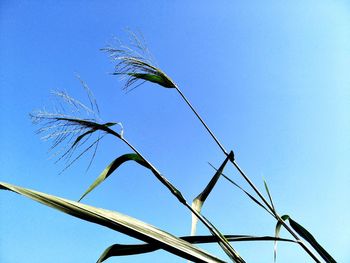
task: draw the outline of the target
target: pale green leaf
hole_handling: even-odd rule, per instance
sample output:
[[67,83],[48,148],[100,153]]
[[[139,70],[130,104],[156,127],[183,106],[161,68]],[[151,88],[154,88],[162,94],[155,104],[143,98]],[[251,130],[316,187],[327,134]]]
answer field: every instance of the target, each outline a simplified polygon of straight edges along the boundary
[[[223,171],[227,163],[230,158],[233,158],[233,152],[231,151],[214,175],[208,184],[202,192],[193,200],[192,204],[192,208],[198,212],[199,214],[205,201],[214,187]],[[192,218],[191,235],[195,235],[197,222],[198,222],[198,218],[196,215],[192,214]]]
[[[278,221],[277,222],[275,230],[275,238],[279,238],[279,235],[282,224],[282,222]],[[274,245],[274,262],[276,262],[277,256],[277,241],[279,240],[275,240]],[[287,215],[280,216],[282,217],[280,218],[284,221],[288,220],[289,218],[289,216]]]
[[28,189],[5,183],[0,183],[0,189],[7,190],[20,194],[48,206],[78,218],[104,226],[148,243],[154,243],[159,245],[162,249],[179,256],[195,262],[225,262],[217,258],[185,241],[155,227],[136,219],[117,212],[107,210],[83,204],[73,201],[51,195]]

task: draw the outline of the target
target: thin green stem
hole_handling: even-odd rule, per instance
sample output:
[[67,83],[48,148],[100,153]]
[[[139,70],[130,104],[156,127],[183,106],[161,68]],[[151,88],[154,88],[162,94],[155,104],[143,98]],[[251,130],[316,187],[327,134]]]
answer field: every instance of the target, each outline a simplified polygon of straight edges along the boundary
[[[230,159],[231,163],[233,164],[240,174],[250,186],[263,202],[269,209],[272,213],[276,220],[278,220],[285,228],[298,242],[301,246],[317,263],[321,262],[318,258],[302,241],[298,236],[283,220],[277,213],[275,210],[265,198],[254,184],[243,171],[238,165],[234,159]],[[191,104],[189,101],[179,88],[176,86],[175,88],[180,95],[184,100],[189,107],[203,125],[213,139],[225,155],[228,156],[228,153],[220,142],[207,125]]]
[[228,156],[228,153],[223,146],[216,137],[213,133],[200,116],[194,108],[189,101],[177,86],[175,88],[180,95],[191,109],[193,112],[197,117],[214,140],[223,152]]

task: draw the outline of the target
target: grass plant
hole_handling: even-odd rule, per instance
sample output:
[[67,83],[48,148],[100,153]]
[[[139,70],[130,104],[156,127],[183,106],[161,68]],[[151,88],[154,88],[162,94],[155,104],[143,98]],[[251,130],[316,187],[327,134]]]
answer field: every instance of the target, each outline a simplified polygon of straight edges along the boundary
[[[167,89],[176,91],[203,126],[222,152],[225,158],[217,170],[214,166],[215,171],[214,175],[207,185],[190,204],[185,198],[179,189],[172,184],[125,136],[121,123],[109,122],[103,122],[99,115],[99,108],[89,87],[79,78],[88,98],[89,104],[85,104],[62,91],[52,92],[60,101],[57,107],[52,111],[41,110],[30,114],[33,122],[40,125],[38,132],[43,135],[42,139],[52,141],[52,149],[58,161],[65,161],[65,171],[83,155],[92,151],[90,166],[96,154],[100,140],[107,136],[111,136],[129,147],[131,151],[120,156],[112,161],[100,174],[90,186],[82,195],[78,202],[54,196],[6,183],[0,183],[0,189],[7,190],[20,194],[43,204],[75,217],[101,225],[143,241],[145,243],[131,245],[113,244],[107,248],[96,261],[101,263],[111,257],[147,253],[162,249],[183,258],[196,262],[224,262],[226,261],[199,248],[194,244],[205,243],[217,243],[231,261],[241,263],[246,262],[231,243],[251,241],[269,241],[274,242],[274,259],[277,260],[277,242],[287,242],[298,245],[316,262],[336,262],[331,256],[303,226],[287,215],[279,215],[273,202],[272,195],[266,182],[264,183],[267,199],[238,164],[233,150],[227,151],[176,83],[157,66],[153,62],[152,57],[143,39],[130,31],[130,42],[127,46],[119,42],[117,46],[107,46],[101,50],[106,52],[115,63],[113,74],[121,77],[124,82],[124,89],[129,91],[138,87],[148,81]],[[120,166],[129,161],[141,166],[156,177],[163,187],[167,188],[170,194],[191,212],[192,216],[191,236],[178,237],[134,218],[116,212],[94,207],[81,203],[84,198],[117,170]],[[275,236],[236,235],[223,233],[207,218],[201,213],[201,209],[220,177],[224,177],[231,185],[240,190],[259,207],[264,209],[276,222]],[[229,163],[233,166],[247,183],[249,190],[245,189],[224,173],[224,169]],[[202,236],[196,235],[196,226],[199,220],[210,232],[212,236]],[[279,233],[282,226],[290,233],[293,239],[280,238]]]

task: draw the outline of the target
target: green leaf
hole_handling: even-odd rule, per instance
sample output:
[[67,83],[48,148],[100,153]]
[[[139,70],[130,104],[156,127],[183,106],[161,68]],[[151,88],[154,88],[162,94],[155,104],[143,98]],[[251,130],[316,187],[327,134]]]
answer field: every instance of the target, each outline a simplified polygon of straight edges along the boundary
[[[103,128],[103,126],[107,128],[114,126],[114,125],[118,123],[113,123],[109,122],[109,123],[102,124],[98,124],[94,127],[93,127],[89,130],[77,137],[75,141],[74,142],[71,147],[74,147],[76,145],[86,136],[93,133],[98,130],[102,128],[99,128],[102,126]],[[93,123],[92,121],[91,123]]]
[[336,262],[328,252],[320,245],[309,231],[308,231],[302,226],[291,218],[289,216],[289,222],[291,227],[303,238],[313,247],[326,262],[334,263]]
[[131,76],[138,79],[141,79],[155,83],[167,88],[175,88],[175,86],[166,76],[162,75],[158,75],[142,73],[127,73],[127,75]]
[[[279,237],[279,235],[282,224],[280,221],[277,221],[276,227],[275,230],[275,238],[280,238]],[[278,240],[276,239],[274,243],[274,262],[276,262],[277,256],[277,242]],[[280,216],[282,217],[280,218],[284,221],[288,220],[289,218],[289,216],[287,215]]]
[[106,179],[109,176],[122,164],[127,161],[131,161],[130,160],[134,161],[147,168],[155,175],[157,179],[171,191],[173,195],[175,195],[180,202],[184,204],[186,203],[186,201],[179,190],[176,188],[163,176],[153,167],[141,157],[137,154],[129,153],[131,154],[126,154],[121,156],[116,159],[108,166],[104,169],[104,170],[88,189],[82,196],[79,200],[79,201]]
[[[149,253],[160,249],[158,245],[154,244],[114,244],[109,247],[104,251],[100,257],[97,262],[99,263],[104,261],[109,258],[115,256],[126,256],[147,253]],[[226,239],[231,242],[252,241],[272,241],[277,240],[286,242],[290,242],[297,243],[296,241],[288,239],[284,239],[267,236],[260,236],[238,235],[225,235]],[[211,243],[217,242],[216,237],[212,236],[185,236],[179,238],[192,244]]]
[[276,212],[273,202],[269,189],[267,184],[265,180],[264,181],[264,185],[270,201],[270,203],[272,207],[274,213],[276,213]]
[[75,146],[86,136],[89,134],[90,134],[94,133],[97,129],[92,128],[92,129],[89,130],[82,134],[78,136],[74,142],[71,147],[73,148]]
[[[202,207],[205,201],[211,192],[217,182],[225,167],[230,158],[233,158],[233,152],[231,151],[214,175],[208,184],[202,192],[193,200],[192,204],[192,208],[196,210],[196,211],[200,213]],[[191,235],[195,235],[197,222],[198,222],[198,218],[196,215],[192,214],[192,218]]]
[[155,227],[136,219],[117,212],[107,210],[83,204],[55,196],[28,189],[5,183],[0,182],[0,189],[5,190],[9,190],[27,197],[48,206],[70,215],[81,219],[87,221],[101,225],[151,244],[157,244],[163,249],[171,253],[195,262],[225,262],[196,247],[191,244]]
[[87,190],[81,197],[79,200],[80,201],[89,193],[94,189],[112,174],[119,166],[128,161],[134,161],[145,167],[149,169],[151,169],[151,168],[139,155],[131,153],[127,154],[125,154],[117,158],[108,165],[102,172],[98,177],[90,186]]
[[[281,216],[282,220],[284,221],[288,220],[291,227],[304,239],[313,247],[326,262],[334,263],[336,262],[332,257],[316,240],[309,231],[308,232],[305,228],[295,221],[288,215],[285,215]],[[276,225],[275,233],[275,237],[278,238],[279,236],[280,229],[282,225],[282,224],[279,220]],[[274,258],[276,262],[277,246],[277,239],[275,242],[274,254]]]
[[136,244],[128,245],[118,244],[114,244],[105,249],[104,251],[101,255],[99,259],[98,258],[97,263],[100,263],[106,260],[111,257],[120,256],[127,256],[141,254],[149,253],[158,250],[158,247],[154,245],[150,244]]

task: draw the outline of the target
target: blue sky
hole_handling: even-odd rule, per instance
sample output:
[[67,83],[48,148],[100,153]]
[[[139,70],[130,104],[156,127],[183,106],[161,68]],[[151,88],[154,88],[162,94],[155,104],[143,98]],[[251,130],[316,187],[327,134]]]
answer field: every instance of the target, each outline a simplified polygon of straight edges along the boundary
[[[85,172],[88,160],[84,158],[59,176],[64,165],[49,158],[49,143],[41,141],[29,119],[29,112],[52,104],[50,90],[65,90],[77,98],[85,98],[75,74],[79,74],[94,92],[104,121],[119,121],[123,123],[126,137],[191,201],[201,191],[214,173],[207,161],[217,166],[225,159],[223,155],[175,92],[155,85],[146,84],[127,94],[121,90],[123,82],[109,74],[114,66],[100,50],[116,36],[125,39],[125,27],[142,32],[158,64],[182,89],[226,148],[235,150],[237,161],[259,187],[263,190],[263,179],[267,180],[279,214],[288,214],[304,225],[339,262],[349,262],[350,229],[348,225],[350,218],[349,205],[350,105],[350,5],[345,1],[259,1],[218,1],[167,2],[163,1],[59,1],[3,1],[0,5],[0,113],[1,125],[0,180],[75,200],[80,196],[97,176],[115,157],[131,151],[123,144],[108,138],[100,145],[96,159],[89,171]],[[9,192],[0,192],[0,262],[94,262],[105,248],[114,243],[133,243],[137,241],[105,228],[75,219]],[[85,199],[86,203],[131,215],[177,235],[187,235],[190,231],[190,213],[178,204],[150,173],[133,164],[127,164]],[[274,235],[274,219],[221,179],[201,210],[224,234]],[[273,262],[273,243],[242,243],[233,245],[248,262]],[[147,255],[110,259],[110,262],[184,262],[179,258],[163,251]],[[279,244],[278,262],[312,262],[298,246]],[[244,186],[244,182],[231,166],[224,172]],[[202,246],[213,253],[225,257],[215,245]],[[205,229],[199,225],[198,233],[207,234]]]

